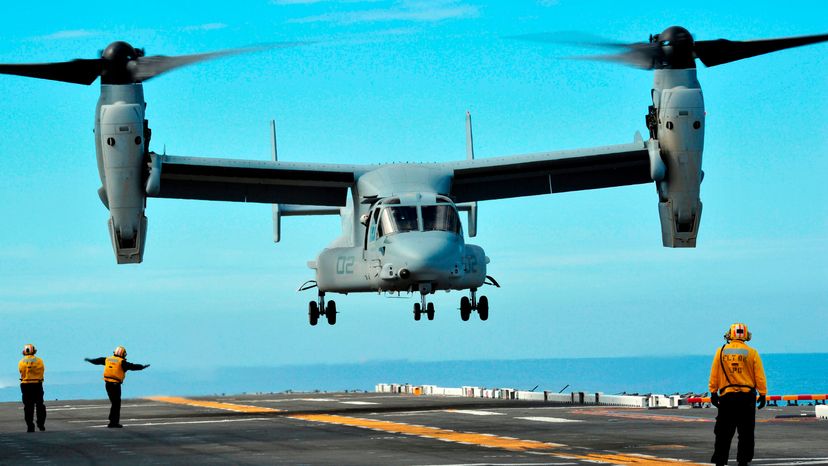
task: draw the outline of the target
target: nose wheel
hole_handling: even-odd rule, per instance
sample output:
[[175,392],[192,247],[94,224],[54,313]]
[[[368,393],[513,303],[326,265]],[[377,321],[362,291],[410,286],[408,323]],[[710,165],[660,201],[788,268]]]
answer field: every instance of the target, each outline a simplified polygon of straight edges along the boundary
[[462,321],[469,321],[472,311],[476,311],[481,321],[487,321],[489,314],[489,305],[487,296],[482,296],[478,299],[476,295],[476,289],[472,289],[470,293],[471,297],[462,297],[460,303],[460,313]]
[[311,326],[315,326],[318,323],[320,316],[324,316],[330,326],[336,324],[336,317],[337,313],[335,301],[329,300],[326,306],[324,299],[324,293],[320,293],[319,296],[318,301],[310,301],[308,314],[309,316],[309,322]]
[[420,321],[422,316],[424,313],[429,321],[433,320],[435,315],[435,308],[433,303],[431,302],[426,303],[426,295],[421,293],[421,303],[414,303],[414,317],[415,321]]

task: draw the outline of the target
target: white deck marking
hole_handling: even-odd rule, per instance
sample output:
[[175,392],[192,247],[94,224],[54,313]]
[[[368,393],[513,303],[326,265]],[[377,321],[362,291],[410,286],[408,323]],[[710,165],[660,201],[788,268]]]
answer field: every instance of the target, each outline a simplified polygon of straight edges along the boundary
[[754,459],[752,463],[760,462],[764,466],[784,466],[807,465],[815,465],[828,464],[828,458],[824,457],[817,457],[807,458],[801,457],[803,458],[778,458]]
[[[229,419],[211,420],[189,421],[156,422],[128,424],[124,427],[147,426],[177,425],[186,424],[207,424],[224,423],[241,422],[264,421],[271,420],[268,418],[247,418],[243,419]],[[89,426],[92,428],[107,428],[106,424],[101,425]]]
[[227,401],[231,401],[249,403],[280,403],[300,401],[323,402],[334,402],[338,400],[329,398],[290,398],[268,399],[256,399],[234,398],[229,398],[228,396]]
[[[110,409],[110,404],[104,405],[93,405],[73,407],[66,406],[62,407],[48,408],[48,412],[59,411],[71,411],[78,410],[101,409]],[[149,407],[160,406],[163,404],[159,403],[145,403],[147,404],[123,405],[121,407],[122,409],[127,408]]]
[[516,417],[515,419],[527,420],[532,421],[552,423],[569,423],[582,422],[584,421],[561,418],[551,417]]
[[[447,464],[442,464],[439,466],[556,466],[575,465],[580,463],[566,462],[555,462],[533,463],[502,463],[489,462],[485,463],[469,463]],[[431,466],[429,465],[418,465],[421,466]]]
[[466,414],[480,416],[500,415],[504,415],[504,413],[500,413],[491,411],[477,410],[449,409],[451,410],[445,410],[445,412],[453,413]]
[[360,405],[375,405],[380,404],[375,402],[357,401],[340,401],[338,402],[343,404]]
[[792,466],[815,465],[821,465],[828,464],[828,460],[816,460],[804,459],[790,462],[766,463],[760,463],[764,466]]
[[[182,416],[180,417],[175,417],[143,418],[121,418],[121,421],[142,421],[144,422],[156,420],[184,419],[190,419]],[[108,419],[86,419],[82,420],[67,420],[66,423],[95,423],[108,422]]]

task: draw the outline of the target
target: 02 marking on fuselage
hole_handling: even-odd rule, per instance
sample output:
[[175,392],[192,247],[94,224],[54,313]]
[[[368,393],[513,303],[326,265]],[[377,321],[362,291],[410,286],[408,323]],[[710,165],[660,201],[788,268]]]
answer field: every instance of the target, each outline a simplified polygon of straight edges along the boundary
[[337,259],[336,268],[336,272],[338,275],[349,274],[353,274],[354,272],[355,256],[339,256]]

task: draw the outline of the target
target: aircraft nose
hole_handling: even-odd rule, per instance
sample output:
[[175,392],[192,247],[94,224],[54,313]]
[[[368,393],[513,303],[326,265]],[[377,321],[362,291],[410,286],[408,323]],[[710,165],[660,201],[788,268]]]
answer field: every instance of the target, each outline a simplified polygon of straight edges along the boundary
[[453,272],[459,263],[461,248],[461,243],[458,236],[451,234],[433,234],[429,232],[411,235],[407,238],[400,238],[394,246],[395,252],[399,259],[401,265],[397,267],[403,279],[410,278],[416,281],[437,279]]

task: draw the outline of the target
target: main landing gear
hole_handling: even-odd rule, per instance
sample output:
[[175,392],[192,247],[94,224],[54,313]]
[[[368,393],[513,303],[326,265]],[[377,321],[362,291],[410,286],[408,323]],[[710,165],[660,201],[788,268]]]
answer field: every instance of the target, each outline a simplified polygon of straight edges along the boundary
[[421,320],[422,314],[426,314],[428,320],[433,320],[435,313],[435,308],[433,302],[426,303],[426,294],[421,293],[421,303],[414,303],[414,317],[415,321]]
[[489,309],[488,297],[482,296],[478,299],[476,295],[477,289],[474,288],[470,290],[470,297],[462,297],[460,303],[460,309],[461,319],[464,321],[468,321],[472,312],[473,311],[477,311],[481,321],[485,321],[488,319]]
[[310,325],[314,326],[317,325],[320,316],[324,316],[327,320],[329,325],[334,325],[336,322],[336,314],[337,314],[335,301],[331,300],[328,301],[326,307],[324,299],[324,293],[319,293],[318,301],[309,301],[309,319]]

